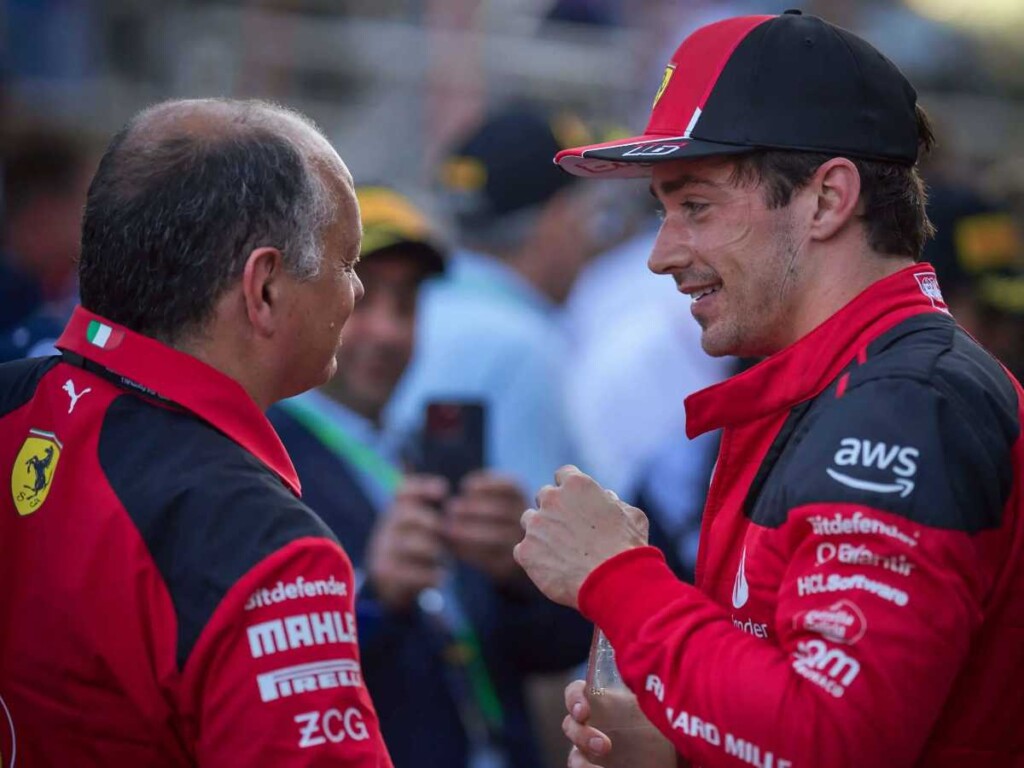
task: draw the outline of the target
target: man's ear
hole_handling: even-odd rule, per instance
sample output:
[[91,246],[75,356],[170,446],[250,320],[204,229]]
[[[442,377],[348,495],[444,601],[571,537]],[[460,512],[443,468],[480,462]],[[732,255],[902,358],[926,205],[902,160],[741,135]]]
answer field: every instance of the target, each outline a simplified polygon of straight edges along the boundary
[[861,182],[859,173],[853,162],[846,158],[838,157],[824,162],[815,172],[808,187],[816,194],[816,205],[809,233],[813,239],[820,240],[830,239],[845,226],[856,214],[860,198]]
[[258,335],[271,336],[274,332],[279,321],[283,292],[284,263],[282,254],[277,248],[263,247],[252,251],[246,261],[243,272],[242,291],[247,318]]

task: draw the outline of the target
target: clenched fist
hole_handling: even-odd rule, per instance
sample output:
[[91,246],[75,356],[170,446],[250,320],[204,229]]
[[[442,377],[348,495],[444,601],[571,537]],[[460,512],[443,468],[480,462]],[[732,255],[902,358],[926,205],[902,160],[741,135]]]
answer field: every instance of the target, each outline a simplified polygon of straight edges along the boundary
[[646,545],[648,537],[648,521],[643,512],[623,502],[612,492],[604,489],[590,477],[571,465],[556,471],[554,486],[544,486],[537,495],[538,509],[526,509],[520,521],[525,535],[514,551],[515,558],[538,588],[550,599],[562,605],[577,608],[578,591],[589,574],[604,561],[625,550]]

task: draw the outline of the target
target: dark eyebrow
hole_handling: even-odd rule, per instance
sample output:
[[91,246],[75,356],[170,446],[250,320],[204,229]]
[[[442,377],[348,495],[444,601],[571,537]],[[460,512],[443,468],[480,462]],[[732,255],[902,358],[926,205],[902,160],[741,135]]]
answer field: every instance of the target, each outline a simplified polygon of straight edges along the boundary
[[[684,174],[675,178],[664,182],[660,185],[662,194],[668,196],[687,186],[704,186],[716,188],[720,185],[707,179],[689,174]],[[653,197],[658,198],[653,182],[649,188],[649,192]]]

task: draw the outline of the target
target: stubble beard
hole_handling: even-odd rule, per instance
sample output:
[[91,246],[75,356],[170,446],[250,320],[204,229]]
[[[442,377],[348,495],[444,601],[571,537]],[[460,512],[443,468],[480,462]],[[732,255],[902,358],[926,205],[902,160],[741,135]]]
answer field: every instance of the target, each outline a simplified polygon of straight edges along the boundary
[[777,339],[783,338],[799,276],[799,269],[796,262],[799,251],[789,221],[782,221],[773,236],[773,258],[766,275],[767,279],[750,281],[753,306],[727,307],[727,312],[710,325],[700,323],[702,330],[701,341],[702,349],[710,356],[765,357],[779,351],[782,346]]

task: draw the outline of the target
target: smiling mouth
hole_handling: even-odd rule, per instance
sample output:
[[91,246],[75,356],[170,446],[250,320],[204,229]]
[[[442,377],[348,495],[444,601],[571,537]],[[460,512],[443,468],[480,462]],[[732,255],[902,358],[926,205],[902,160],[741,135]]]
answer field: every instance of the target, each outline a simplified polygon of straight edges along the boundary
[[690,292],[688,292],[694,302],[698,302],[705,297],[718,292],[722,287],[720,284],[719,285],[709,286]]

